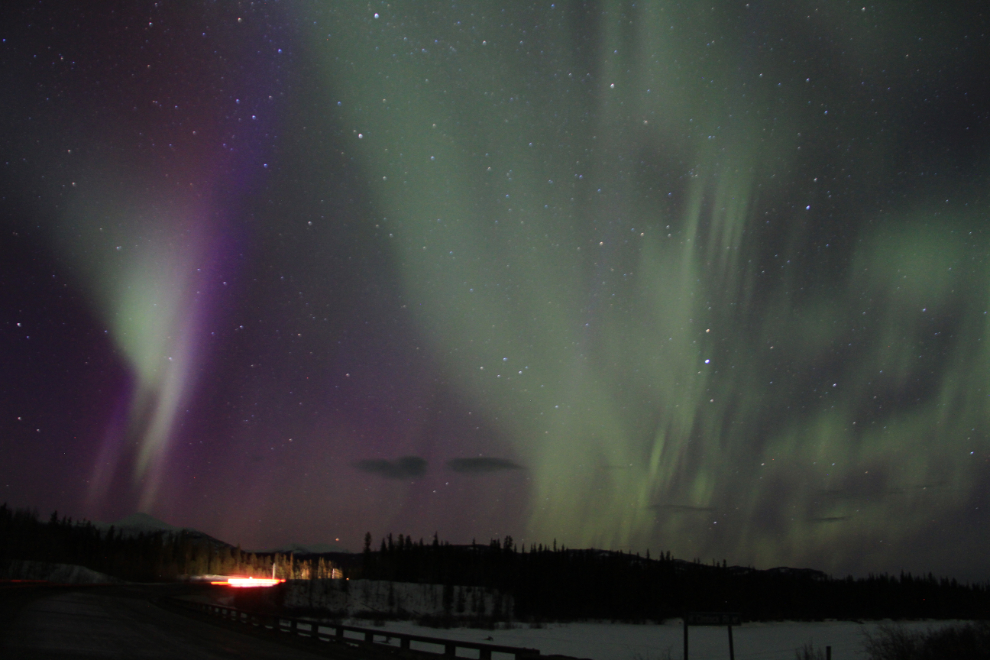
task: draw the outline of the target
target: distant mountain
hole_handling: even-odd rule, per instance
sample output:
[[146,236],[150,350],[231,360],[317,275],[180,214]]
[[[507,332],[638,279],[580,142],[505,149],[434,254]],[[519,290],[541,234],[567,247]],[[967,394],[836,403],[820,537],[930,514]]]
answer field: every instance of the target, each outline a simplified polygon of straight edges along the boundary
[[[108,530],[111,526],[128,537],[153,533],[180,533],[195,538],[200,538],[208,540],[219,546],[234,547],[230,544],[191,528],[182,528],[176,527],[145,513],[136,512],[112,523],[93,523],[96,527],[104,531]],[[263,553],[274,553],[304,555],[315,554],[350,553],[344,548],[336,545],[324,543],[301,544],[297,543],[290,543],[271,550],[257,551]]]
[[291,543],[267,552],[287,554],[292,553],[301,555],[307,554],[349,553],[349,551],[337,545],[323,543],[303,544]]
[[155,532],[176,532],[181,531],[181,529],[159,520],[148,514],[140,512],[136,512],[112,523],[93,523],[97,527],[103,530],[109,529],[112,525],[115,529],[123,531],[126,535],[129,532],[133,534]]
[[136,536],[140,534],[167,533],[171,534],[180,533],[190,537],[207,540],[218,546],[227,547],[234,547],[227,543],[195,529],[175,527],[148,514],[140,512],[136,512],[112,523],[93,522],[98,529],[105,531],[112,527],[127,537]]

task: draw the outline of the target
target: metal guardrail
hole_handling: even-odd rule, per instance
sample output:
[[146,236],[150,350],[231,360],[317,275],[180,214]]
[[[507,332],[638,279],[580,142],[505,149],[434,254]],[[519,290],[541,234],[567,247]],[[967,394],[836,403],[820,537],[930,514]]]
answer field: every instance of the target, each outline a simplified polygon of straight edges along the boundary
[[[477,650],[479,660],[492,660],[492,652],[511,655],[517,660],[528,660],[541,657],[540,651],[536,649],[454,640],[330,623],[313,620],[275,615],[254,613],[218,605],[173,599],[172,602],[184,607],[198,610],[227,621],[240,623],[254,627],[266,628],[276,633],[287,633],[320,641],[362,645],[375,645],[384,650],[388,648],[434,654],[452,658],[456,656],[458,648]],[[442,653],[422,646],[428,645],[443,647]],[[399,640],[398,648],[390,644],[390,640]]]

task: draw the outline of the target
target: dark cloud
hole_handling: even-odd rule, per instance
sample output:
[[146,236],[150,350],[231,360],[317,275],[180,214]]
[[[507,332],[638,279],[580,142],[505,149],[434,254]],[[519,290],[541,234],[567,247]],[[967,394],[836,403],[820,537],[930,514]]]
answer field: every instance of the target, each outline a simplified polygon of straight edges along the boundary
[[904,492],[900,489],[880,490],[869,490],[863,489],[851,488],[843,490],[834,489],[821,491],[820,496],[822,500],[843,501],[868,502],[881,500],[888,495],[902,494]]
[[715,507],[705,507],[689,505],[675,504],[657,504],[650,507],[648,507],[653,509],[674,512],[681,512],[685,513],[696,512],[710,512],[715,511]]
[[881,500],[889,496],[905,495],[912,491],[943,492],[949,489],[945,483],[937,483],[935,484],[920,484],[903,487],[892,487],[881,490],[877,489],[852,488],[846,489],[831,489],[819,491],[819,496],[822,500],[833,501],[871,502]]
[[829,517],[823,517],[811,518],[808,522],[817,523],[831,523],[842,522],[850,519],[852,516],[831,516]]
[[401,479],[422,477],[425,473],[427,468],[427,461],[420,457],[414,456],[405,456],[392,461],[381,459],[366,459],[355,462],[354,467],[362,471],[390,479]]
[[447,467],[456,472],[464,474],[483,474],[506,470],[514,470],[523,468],[520,465],[510,460],[501,458],[482,458],[462,458],[452,459],[447,462]]

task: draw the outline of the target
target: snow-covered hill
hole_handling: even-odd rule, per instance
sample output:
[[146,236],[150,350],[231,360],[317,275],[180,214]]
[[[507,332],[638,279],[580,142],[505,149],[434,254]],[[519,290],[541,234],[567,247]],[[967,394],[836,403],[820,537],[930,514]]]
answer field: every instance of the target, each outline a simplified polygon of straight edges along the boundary
[[196,529],[177,527],[156,518],[146,513],[136,512],[118,520],[112,523],[94,522],[94,526],[103,531],[107,531],[112,527],[117,532],[122,534],[126,537],[136,536],[140,534],[161,533],[181,533],[194,538],[206,539],[216,545],[232,547],[229,543],[224,542]]
[[[193,528],[177,527],[156,518],[146,513],[136,512],[111,523],[97,522],[92,523],[102,531],[107,531],[112,527],[118,532],[128,537],[140,534],[159,533],[183,533],[196,538],[205,538],[218,545],[234,547],[232,545]],[[346,549],[336,545],[325,543],[313,543],[309,544],[289,543],[276,548],[256,551],[265,554],[274,553],[304,555],[309,554],[350,553]]]
[[127,534],[131,534],[161,532],[176,532],[181,531],[181,528],[176,527],[162,521],[148,514],[140,512],[136,512],[112,523],[103,523],[99,522],[93,523],[96,527],[104,531],[112,527]]

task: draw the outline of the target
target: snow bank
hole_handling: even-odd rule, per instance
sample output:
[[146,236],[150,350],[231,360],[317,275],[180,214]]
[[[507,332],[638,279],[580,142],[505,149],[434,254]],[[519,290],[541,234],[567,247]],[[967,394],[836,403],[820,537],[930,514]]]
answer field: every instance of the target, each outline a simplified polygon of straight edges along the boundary
[[73,565],[23,560],[11,560],[5,570],[0,570],[0,578],[11,580],[45,580],[51,582],[65,584],[100,584],[121,582],[117,579],[81,566]]
[[[662,660],[670,650],[670,657],[679,660],[683,655],[683,630],[680,619],[657,625],[590,623],[550,624],[534,629],[522,623],[511,629],[482,630],[465,628],[439,629],[420,626],[411,621],[394,621],[378,627],[381,631],[416,634],[439,638],[489,643],[539,649],[543,655],[555,654],[594,660]],[[736,660],[794,660],[796,649],[811,641],[817,650],[831,645],[833,660],[868,660],[862,646],[864,632],[871,632],[884,623],[891,625],[891,621],[862,623],[836,621],[812,622],[747,623],[733,628],[734,650]],[[724,660],[729,657],[726,627],[697,627],[689,629],[689,656],[691,660]],[[924,629],[960,623],[954,621],[894,623],[912,629]],[[369,621],[353,620],[349,624],[368,627]]]

